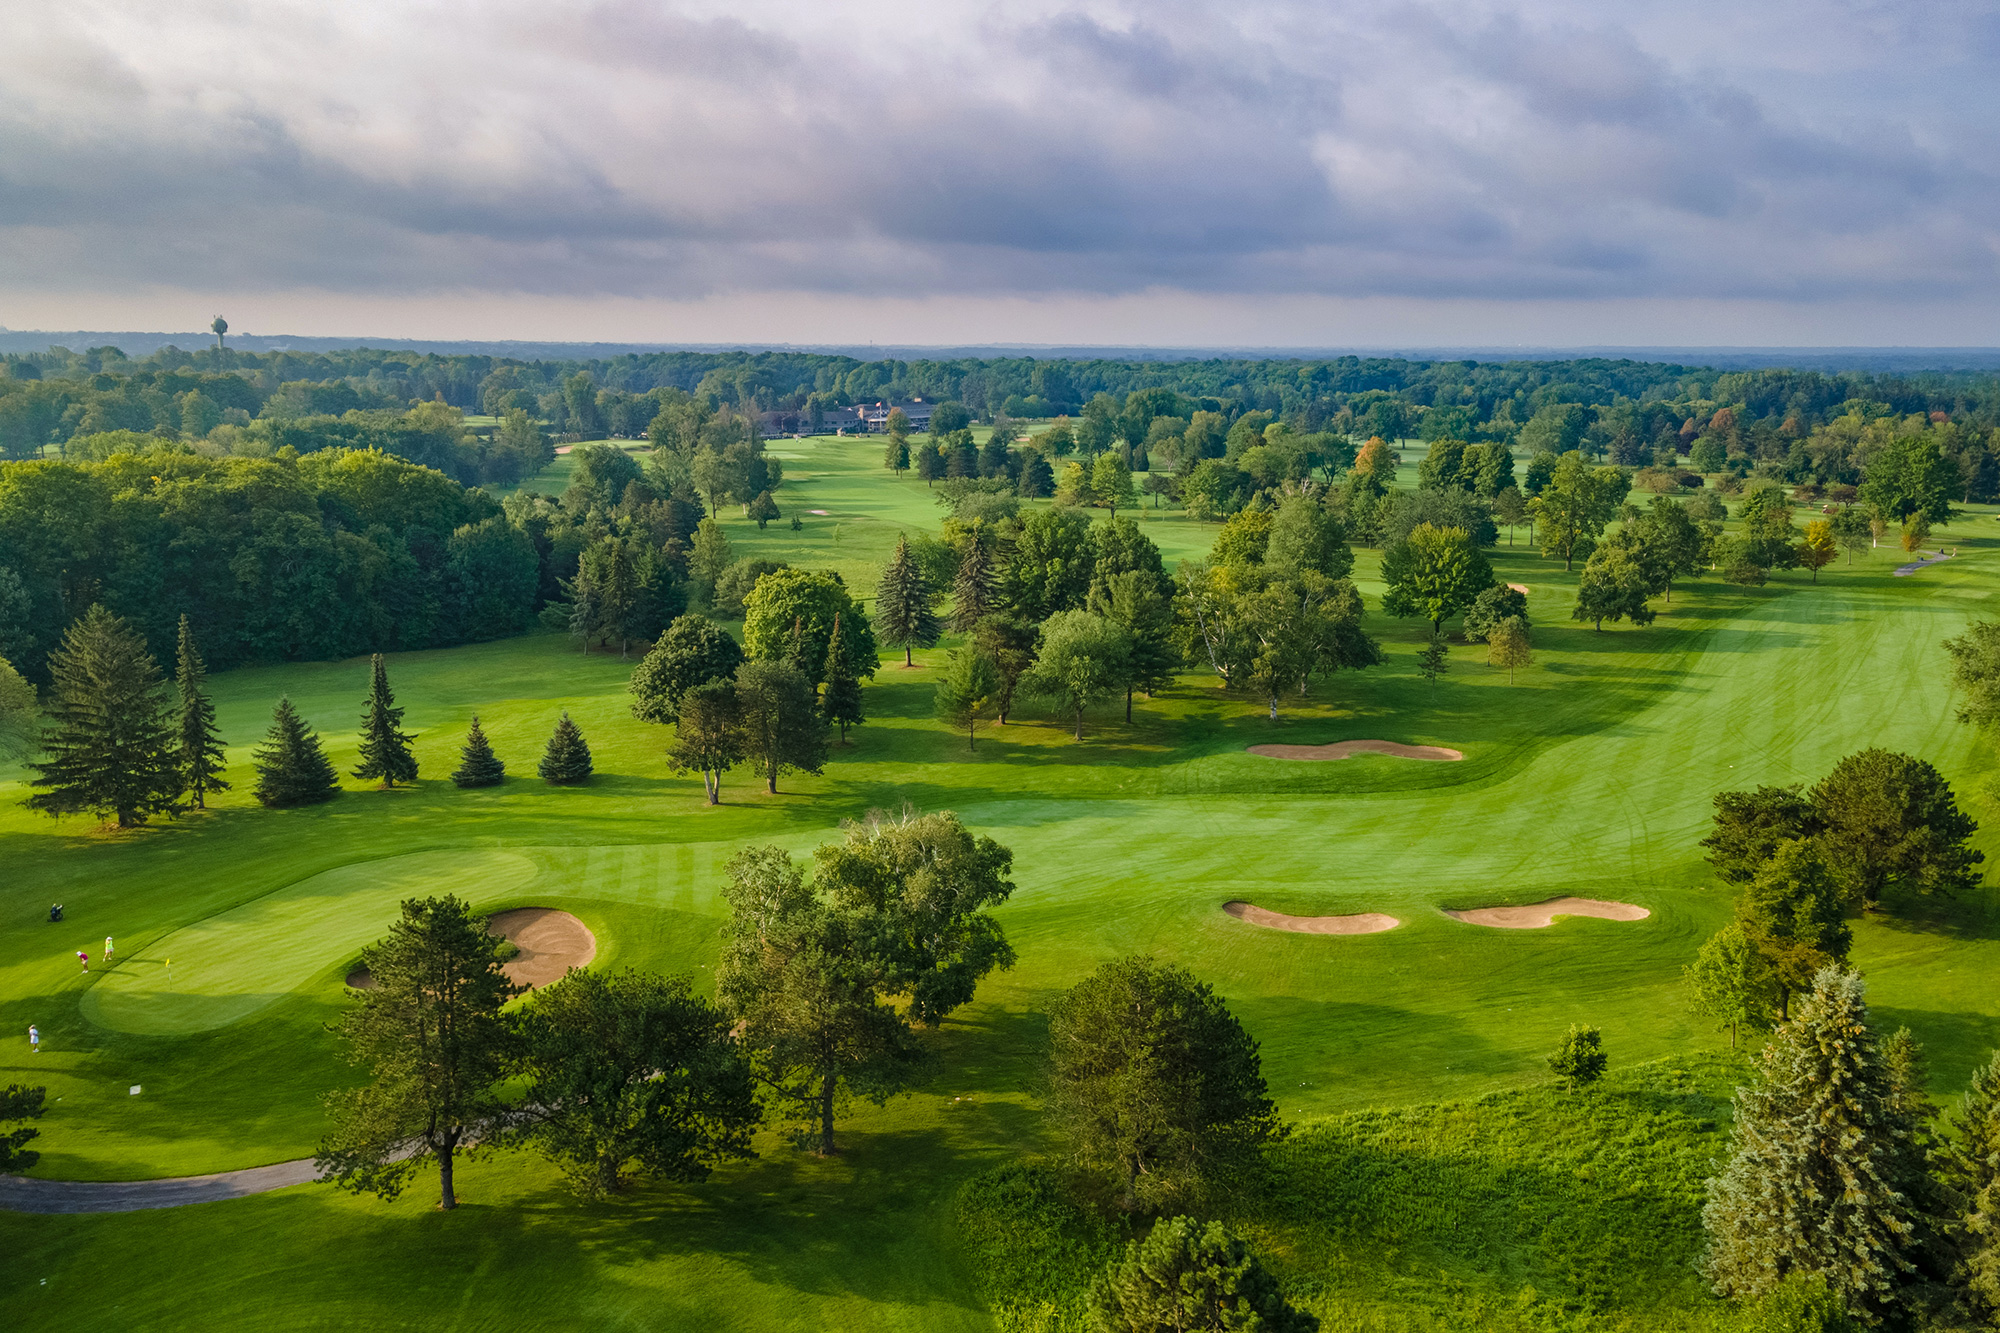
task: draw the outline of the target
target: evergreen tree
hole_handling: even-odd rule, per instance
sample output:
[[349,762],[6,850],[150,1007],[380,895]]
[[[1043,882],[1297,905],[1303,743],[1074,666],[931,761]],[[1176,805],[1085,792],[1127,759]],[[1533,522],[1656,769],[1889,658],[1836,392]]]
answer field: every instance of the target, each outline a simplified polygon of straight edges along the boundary
[[452,773],[452,779],[459,788],[487,787],[500,784],[504,777],[504,763],[495,755],[476,715],[471,720],[468,736],[461,752],[462,756],[461,766]]
[[747,508],[746,516],[756,521],[760,531],[765,529],[769,521],[781,517],[781,512],[768,490],[758,492]]
[[570,600],[568,627],[571,634],[579,640],[585,653],[602,635],[606,610],[603,584],[597,563],[587,551],[584,558],[580,559],[576,576],[562,585]]
[[936,688],[936,712],[942,721],[967,729],[968,749],[976,749],[976,725],[980,715],[996,697],[1000,688],[1000,672],[990,656],[973,645],[968,645],[953,652]]
[[300,716],[288,698],[281,698],[265,741],[254,754],[259,776],[254,795],[265,806],[282,808],[328,800],[339,793],[336,770],[324,754],[316,732]]
[[484,917],[455,897],[406,900],[388,936],[363,951],[361,961],[375,982],[335,1024],[355,1063],[369,1068],[375,1077],[369,1085],[329,1093],[324,1100],[333,1126],[315,1157],[321,1175],[347,1189],[394,1198],[416,1173],[435,1161],[440,1173],[440,1208],[455,1208],[454,1169],[457,1152],[469,1143],[494,1138],[509,1111],[497,1088],[508,1072],[514,1039],[501,1007],[520,989],[504,975],[499,950],[502,940],[486,931]]
[[848,745],[847,728],[864,722],[860,679],[854,668],[840,624],[840,616],[836,614],[825,663],[825,688],[820,701],[821,712],[828,722],[836,724],[840,729],[840,745]]
[[216,730],[214,705],[202,689],[206,668],[196,646],[188,617],[183,614],[179,620],[176,681],[180,702],[178,748],[175,763],[179,794],[192,808],[205,808],[205,793],[229,790],[230,784],[220,776],[226,767],[226,750]]
[[1178,1216],[1159,1221],[1143,1241],[1132,1240],[1095,1281],[1090,1298],[1096,1327],[1111,1333],[1139,1333],[1241,1330],[1259,1333],[1317,1333],[1321,1321],[1288,1305],[1273,1277],[1241,1239],[1230,1234],[1219,1222],[1201,1223],[1192,1217]]
[[558,785],[577,784],[589,780],[593,772],[591,753],[578,728],[565,710],[554,731],[538,768],[539,774],[546,782]]
[[102,818],[114,815],[120,828],[139,826],[151,815],[173,810],[179,783],[161,672],[138,633],[101,606],[93,605],[64,635],[62,644],[49,659],[52,683],[48,710],[52,725],[42,741],[46,757],[31,764],[40,775],[29,784],[39,789],[25,804],[54,816],[88,811]]
[[907,436],[892,431],[885,440],[884,466],[899,475],[910,467],[910,453]]
[[362,720],[359,764],[352,775],[363,780],[380,778],[385,787],[394,788],[398,781],[415,782],[419,765],[410,751],[411,737],[399,730],[404,710],[395,706],[393,694],[388,683],[384,658],[379,653],[372,656],[370,694]]
[[1944,1183],[1957,1203],[1962,1258],[1957,1282],[1972,1313],[1989,1327],[2000,1322],[2000,1054],[1976,1070],[1953,1121],[1954,1134],[1951,1149],[1942,1157]]
[[976,532],[969,542],[954,579],[953,590],[954,604],[950,627],[956,632],[969,633],[997,607],[999,572],[990,549]]
[[935,644],[940,634],[939,620],[931,605],[931,593],[920,565],[911,552],[906,536],[899,536],[897,545],[882,573],[877,592],[877,615],[883,642],[892,647],[901,645],[906,651],[906,666],[912,665],[911,651],[915,646],[929,647]]
[[1900,1105],[1895,1080],[1868,1025],[1863,983],[1856,974],[1831,965],[1820,972],[1796,1019],[1780,1025],[1760,1058],[1759,1079],[1737,1093],[1731,1160],[1711,1182],[1703,1221],[1710,1241],[1704,1267],[1720,1295],[1738,1299],[1765,1295],[1794,1274],[1821,1278],[1850,1311],[1873,1322],[1897,1308],[1936,1226],[1922,1207],[1928,1173],[1917,1125]]

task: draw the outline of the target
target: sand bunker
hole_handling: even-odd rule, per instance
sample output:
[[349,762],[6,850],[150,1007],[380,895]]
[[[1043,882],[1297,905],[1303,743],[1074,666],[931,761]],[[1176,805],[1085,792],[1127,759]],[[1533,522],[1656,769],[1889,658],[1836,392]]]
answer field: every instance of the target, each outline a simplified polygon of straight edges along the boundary
[[1311,761],[1332,761],[1343,760],[1357,753],[1371,753],[1434,762],[1454,762],[1464,760],[1460,750],[1436,746],[1414,746],[1382,740],[1352,740],[1320,745],[1261,744],[1248,747],[1248,753],[1280,759]]
[[[594,936],[578,918],[561,910],[534,907],[509,910],[490,917],[486,932],[511,940],[520,952],[503,966],[504,975],[520,986],[539,987],[561,979],[570,968],[587,966],[594,958],[597,946]],[[365,990],[374,988],[373,979],[365,968],[355,968],[346,979],[348,987]]]
[[1616,921],[1637,921],[1651,916],[1649,910],[1639,906],[1612,901],[1564,896],[1534,904],[1463,910],[1444,909],[1445,915],[1470,924],[1509,929],[1528,929],[1548,927],[1557,916],[1587,916]]
[[1530,594],[1530,589],[1527,585],[1516,583],[1507,583],[1508,588],[1525,596]]
[[1231,901],[1223,905],[1223,910],[1231,916],[1256,926],[1300,933],[1351,935],[1385,932],[1401,924],[1397,918],[1380,913],[1303,917],[1291,916],[1267,910],[1243,901]]
[[528,907],[498,913],[488,920],[487,931],[512,941],[521,952],[502,968],[515,983],[537,988],[561,979],[570,967],[585,967],[595,958],[596,940],[587,927],[574,915],[555,909]]

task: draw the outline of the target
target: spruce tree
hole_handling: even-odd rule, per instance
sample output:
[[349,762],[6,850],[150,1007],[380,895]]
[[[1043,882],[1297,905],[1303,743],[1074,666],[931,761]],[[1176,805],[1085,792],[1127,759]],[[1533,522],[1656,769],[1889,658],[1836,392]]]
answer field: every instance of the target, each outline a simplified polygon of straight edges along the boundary
[[578,784],[586,781],[592,776],[593,768],[590,750],[576,725],[565,710],[552,735],[538,769],[540,776],[549,783],[559,785]]
[[184,613],[179,620],[176,681],[180,702],[178,748],[175,763],[179,794],[192,808],[205,808],[205,793],[229,790],[230,784],[220,776],[226,767],[226,750],[216,730],[214,705],[202,689],[206,668],[196,646],[188,617]]
[[324,754],[317,733],[304,721],[287,697],[280,699],[265,741],[254,754],[259,776],[254,795],[264,806],[281,808],[326,801],[339,793],[336,770]]
[[1821,970],[1795,1018],[1779,1026],[1760,1058],[1760,1077],[1737,1093],[1731,1160],[1710,1186],[1703,1219],[1710,1243],[1704,1266],[1719,1295],[1738,1299],[1764,1296],[1794,1274],[1821,1278],[1850,1311],[1871,1322],[1895,1310],[1936,1227],[1922,1203],[1930,1191],[1919,1126],[1901,1105],[1904,1097],[1867,1021],[1863,984],[1856,973],[1832,965]]
[[962,633],[969,633],[994,609],[997,598],[997,574],[992,553],[975,533],[958,568],[953,587],[954,606],[951,622],[952,630]]
[[864,722],[860,679],[854,669],[841,626],[840,614],[836,613],[825,663],[825,687],[820,703],[823,717],[840,728],[840,745],[848,745],[847,728]]
[[88,811],[102,818],[114,816],[121,829],[143,824],[150,815],[173,810],[178,784],[162,674],[141,637],[119,618],[95,604],[65,633],[62,644],[49,658],[52,681],[48,711],[53,724],[42,739],[46,758],[31,763],[39,775],[30,785],[39,789],[25,804],[54,816]]
[[363,780],[379,778],[386,787],[393,788],[398,781],[415,782],[419,766],[410,751],[411,737],[399,730],[404,710],[396,706],[387,679],[384,657],[379,653],[372,656],[370,694],[362,719],[359,765],[352,774]]
[[936,643],[940,632],[939,620],[931,604],[931,593],[923,572],[910,550],[906,536],[899,536],[897,545],[882,573],[877,592],[877,618],[883,641],[891,646],[903,646],[906,651],[906,666],[913,665],[911,651],[915,646],[929,647]]
[[1956,1278],[1964,1300],[1987,1327],[2000,1322],[2000,1054],[1975,1071],[1954,1120],[1953,1144],[1943,1158],[1944,1182],[1957,1203],[1962,1259]]
[[504,777],[504,763],[495,755],[476,715],[472,718],[467,739],[461,751],[462,757],[461,765],[452,773],[452,779],[459,788],[487,787],[500,784]]

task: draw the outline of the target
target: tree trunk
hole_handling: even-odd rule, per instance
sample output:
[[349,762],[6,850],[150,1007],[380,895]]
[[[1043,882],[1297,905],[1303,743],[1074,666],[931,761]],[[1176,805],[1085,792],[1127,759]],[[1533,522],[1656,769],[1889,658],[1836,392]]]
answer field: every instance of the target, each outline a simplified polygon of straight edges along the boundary
[[1276,694],[1274,693],[1269,696],[1269,720],[1274,723],[1278,720],[1278,702]]
[[906,643],[906,667],[913,667],[912,652],[912,645]]
[[1074,738],[1079,741],[1083,738],[1082,728],[1083,714],[1083,705],[1079,702],[1076,707],[1075,716]]
[[437,1153],[440,1169],[441,1195],[439,1207],[442,1211],[456,1209],[457,1203],[454,1187],[454,1156],[456,1139],[454,1135]]
[[822,1087],[819,1095],[820,1125],[820,1143],[819,1156],[832,1156],[836,1151],[833,1128],[836,1075],[829,1072],[822,1075]]
[[976,715],[968,717],[968,745],[969,751],[976,751]]
[[1126,693],[1126,698],[1125,719],[1128,724],[1132,722],[1133,698],[1133,690],[1128,686]]
[[769,794],[777,794],[778,790],[776,784],[778,767],[775,761],[767,764],[767,786]]
[[712,806],[719,804],[719,783],[720,775],[719,771],[703,770],[703,776],[707,797],[707,803]]

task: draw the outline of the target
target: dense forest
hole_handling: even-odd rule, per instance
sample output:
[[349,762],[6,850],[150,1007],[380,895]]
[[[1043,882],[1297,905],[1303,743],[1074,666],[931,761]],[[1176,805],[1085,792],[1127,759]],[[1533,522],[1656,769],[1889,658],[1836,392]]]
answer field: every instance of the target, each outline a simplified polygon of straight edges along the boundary
[[[163,657],[185,612],[218,666],[450,644],[516,633],[539,620],[597,642],[647,641],[685,607],[740,599],[701,523],[728,503],[765,520],[784,476],[764,437],[813,427],[818,412],[864,400],[923,398],[939,403],[935,435],[889,448],[961,505],[998,492],[1118,506],[1134,487],[1215,519],[1316,487],[1353,539],[1374,544],[1442,505],[1485,540],[1573,454],[1623,471],[1618,491],[1787,488],[1797,497],[1856,504],[1888,523],[1949,523],[1952,503],[2000,496],[2000,374],[1957,372],[1908,377],[1780,371],[1726,372],[1624,361],[1478,363],[1387,360],[1150,362],[987,360],[865,362],[826,355],[669,353],[568,364],[359,350],[324,354],[161,351],[139,360],[102,348],[0,358],[0,551],[0,655],[37,679],[64,627],[96,601],[131,621]],[[649,438],[643,462],[613,447],[584,447],[563,496],[518,493],[503,505],[481,488],[516,484],[553,459],[556,439]],[[1437,441],[1417,494],[1394,494],[1380,441]],[[1011,418],[1053,418],[1056,424],[1023,442]],[[979,448],[966,426],[982,417],[996,426]],[[1090,493],[1114,473],[1109,500]]]

